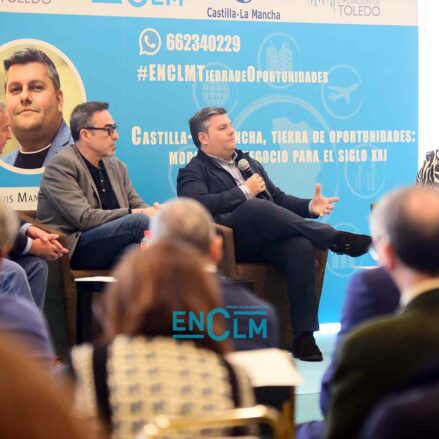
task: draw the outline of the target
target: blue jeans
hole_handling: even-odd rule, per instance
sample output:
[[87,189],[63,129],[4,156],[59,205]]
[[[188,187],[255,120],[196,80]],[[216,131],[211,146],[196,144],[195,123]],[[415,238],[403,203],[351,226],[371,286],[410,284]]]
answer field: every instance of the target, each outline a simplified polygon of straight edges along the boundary
[[14,261],[5,258],[2,262],[2,268],[0,274],[0,292],[6,294],[24,298],[37,305],[40,310],[44,305],[45,293],[48,271],[47,263],[42,259],[37,256],[26,255]]
[[73,269],[107,269],[112,267],[129,246],[133,244],[139,244],[144,235],[144,231],[149,228],[149,218],[143,214],[131,214],[94,228],[82,233],[71,258],[71,265]]
[[25,271],[18,264],[6,258],[2,260],[2,269],[0,275],[0,289],[1,293],[13,296],[24,298],[32,302],[34,302],[27,277]]
[[43,310],[45,300],[48,272],[48,264],[43,258],[31,255],[25,255],[14,259],[15,262],[23,268],[26,273],[32,295],[37,307],[41,310]]

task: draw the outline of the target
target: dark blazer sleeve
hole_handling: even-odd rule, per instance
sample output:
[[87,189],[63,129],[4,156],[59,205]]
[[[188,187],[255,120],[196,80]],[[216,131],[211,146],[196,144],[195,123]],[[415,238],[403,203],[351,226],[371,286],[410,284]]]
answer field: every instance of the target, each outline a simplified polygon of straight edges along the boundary
[[[17,257],[22,255],[27,245],[28,239],[28,238],[24,233],[20,232],[19,231],[15,240],[12,248],[9,254],[9,255],[13,257]],[[20,227],[24,224],[25,224],[25,221],[20,218],[19,219]]]
[[[177,181],[177,194],[181,197],[187,197],[195,199],[205,206],[214,217],[220,214],[227,213],[232,211],[246,200],[244,193],[238,186],[233,186],[229,188],[224,186],[224,190],[217,190],[213,188],[214,183],[217,188],[223,187],[218,172],[226,172],[219,169],[215,169],[213,165],[209,166],[197,160],[192,160],[186,167],[179,170]],[[229,178],[226,174],[224,177]]]
[[309,204],[312,199],[306,199],[297,197],[284,193],[280,188],[275,185],[269,177],[264,168],[260,163],[249,157],[245,157],[249,160],[254,171],[259,173],[263,178],[265,182],[267,188],[273,198],[273,200],[276,204],[285,208],[305,218],[315,217],[310,214],[309,209]]

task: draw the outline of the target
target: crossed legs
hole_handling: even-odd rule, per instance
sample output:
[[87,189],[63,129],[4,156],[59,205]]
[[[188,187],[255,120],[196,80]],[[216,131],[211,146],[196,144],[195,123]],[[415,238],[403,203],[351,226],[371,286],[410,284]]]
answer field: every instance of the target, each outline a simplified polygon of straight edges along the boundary
[[71,264],[73,269],[107,269],[112,267],[118,258],[133,244],[138,244],[144,235],[144,231],[149,228],[149,218],[145,215],[140,213],[127,215],[82,233],[71,259]]

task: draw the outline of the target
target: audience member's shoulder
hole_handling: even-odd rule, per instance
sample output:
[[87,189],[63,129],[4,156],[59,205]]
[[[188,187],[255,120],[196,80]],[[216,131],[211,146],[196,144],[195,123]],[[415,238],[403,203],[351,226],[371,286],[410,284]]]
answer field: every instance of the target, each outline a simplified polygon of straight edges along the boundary
[[354,328],[347,334],[343,344],[350,352],[357,351],[367,356],[373,355],[373,351],[378,356],[387,351],[387,347],[393,347],[394,345],[395,336],[399,338],[398,334],[400,333],[400,322],[398,321],[401,317],[397,315],[393,316],[381,316],[370,319],[360,324]]

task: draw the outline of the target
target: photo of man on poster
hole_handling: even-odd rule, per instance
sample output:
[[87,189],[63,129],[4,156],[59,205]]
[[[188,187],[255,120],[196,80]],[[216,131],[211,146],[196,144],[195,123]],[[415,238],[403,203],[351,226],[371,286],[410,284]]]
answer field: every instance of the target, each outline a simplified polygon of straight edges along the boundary
[[44,51],[34,48],[24,48],[16,51],[3,61],[5,73],[4,81],[5,91],[5,103],[9,114],[11,129],[19,144],[19,148],[7,154],[1,159],[6,163],[15,167],[25,169],[35,169],[44,167],[47,163],[62,147],[72,143],[71,132],[63,118],[63,103],[64,99],[58,72],[53,62]]

